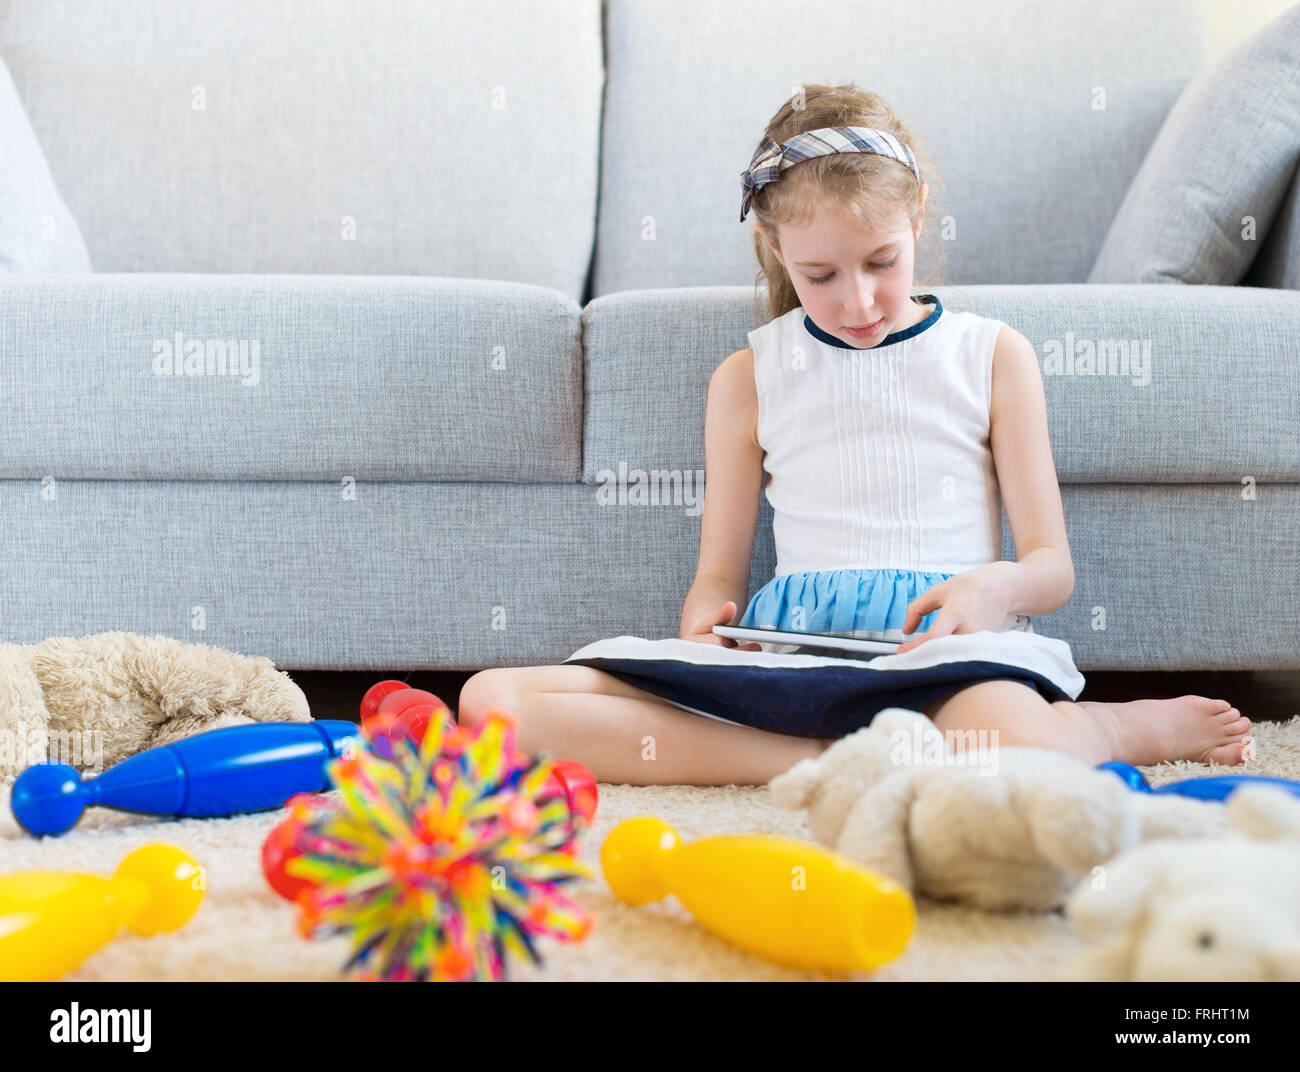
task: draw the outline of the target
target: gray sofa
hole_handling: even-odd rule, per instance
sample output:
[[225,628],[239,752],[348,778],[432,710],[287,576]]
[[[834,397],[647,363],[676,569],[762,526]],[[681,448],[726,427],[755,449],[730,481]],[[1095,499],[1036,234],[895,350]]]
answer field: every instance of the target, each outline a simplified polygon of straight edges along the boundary
[[[712,371],[758,324],[749,226],[738,225],[739,177],[770,113],[800,82],[851,80],[880,92],[923,132],[945,181],[932,224],[950,219],[942,276],[916,288],[1017,327],[1039,350],[1077,580],[1071,601],[1035,627],[1067,641],[1087,669],[1300,667],[1300,292],[1269,287],[1085,284],[1114,212],[1179,92],[1205,63],[1205,4],[1188,0],[1054,3],[1050,22],[1030,3],[757,2],[654,0],[510,0],[474,5],[318,0],[317,4],[0,1],[0,48],[60,191],[83,234],[93,271],[0,276],[0,642],[118,629],[165,634],[267,655],[286,667],[459,669],[555,662],[599,636],[674,636],[699,549],[705,389]],[[770,507],[762,503],[750,593],[774,571]],[[1092,376],[1051,369],[1050,356],[1091,349],[1116,365]],[[1294,263],[1294,227],[1270,246],[1270,263]],[[1107,109],[1089,106],[1094,86],[1106,87]]]

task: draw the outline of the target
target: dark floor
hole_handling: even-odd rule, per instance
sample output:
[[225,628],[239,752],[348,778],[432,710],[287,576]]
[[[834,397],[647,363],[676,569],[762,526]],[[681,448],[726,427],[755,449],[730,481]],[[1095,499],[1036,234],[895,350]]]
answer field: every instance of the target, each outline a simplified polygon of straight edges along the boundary
[[[1141,698],[1159,698],[1193,694],[1225,699],[1253,721],[1284,720],[1300,714],[1300,671],[1177,671],[1110,672],[1085,670],[1086,686],[1079,700],[1124,701]],[[367,688],[386,677],[407,681],[411,686],[429,691],[443,699],[454,712],[457,707],[460,688],[473,671],[287,671],[305,692],[316,718],[358,719],[359,703]]]

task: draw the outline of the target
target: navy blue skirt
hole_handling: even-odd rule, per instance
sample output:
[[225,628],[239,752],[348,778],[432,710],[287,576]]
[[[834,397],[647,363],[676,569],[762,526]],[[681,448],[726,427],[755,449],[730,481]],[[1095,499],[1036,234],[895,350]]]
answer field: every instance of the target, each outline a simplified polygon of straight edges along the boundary
[[870,723],[877,713],[892,706],[916,711],[969,685],[988,680],[1013,680],[1033,688],[1048,701],[1075,700],[1085,685],[1064,642],[1032,633],[986,631],[935,638],[904,654],[852,657],[747,651],[677,639],[652,640],[628,635],[598,641],[577,651],[563,663],[597,668],[687,711],[739,724],[797,736],[838,739]]

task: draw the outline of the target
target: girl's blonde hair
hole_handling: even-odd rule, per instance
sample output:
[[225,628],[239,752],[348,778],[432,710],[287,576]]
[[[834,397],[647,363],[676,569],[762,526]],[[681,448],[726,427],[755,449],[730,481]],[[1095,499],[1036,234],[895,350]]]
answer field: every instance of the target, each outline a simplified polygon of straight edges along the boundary
[[[752,205],[754,216],[779,248],[779,225],[788,224],[799,226],[808,223],[816,206],[822,205],[855,214],[868,228],[880,231],[895,228],[902,216],[914,227],[922,209],[919,186],[910,169],[893,159],[870,153],[847,152],[818,156],[791,166],[777,181],[766,184],[756,193]],[[831,126],[866,126],[887,132],[911,148],[923,181],[929,184],[926,208],[927,216],[935,211],[935,180],[938,176],[916,133],[901,121],[880,96],[848,82],[837,85],[805,84],[800,94],[785,102],[769,121],[764,134],[778,144],[804,131]],[[756,282],[756,312],[760,320],[777,318],[802,304],[787,271],[755,229],[752,239],[760,268]],[[920,284],[926,287],[937,283],[943,248],[934,242],[930,270]],[[762,317],[758,293],[765,280],[768,299],[768,317]],[[924,229],[921,241],[934,241],[935,227]]]

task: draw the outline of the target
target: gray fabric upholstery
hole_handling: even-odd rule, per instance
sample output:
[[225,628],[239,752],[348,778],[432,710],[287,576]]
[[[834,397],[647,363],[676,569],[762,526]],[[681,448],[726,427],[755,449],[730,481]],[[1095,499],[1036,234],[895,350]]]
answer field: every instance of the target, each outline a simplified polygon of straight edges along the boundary
[[[361,486],[355,501],[341,501],[336,485],[311,483],[61,481],[50,499],[34,481],[0,481],[0,584],[5,595],[0,641],[23,642],[116,628],[155,632],[266,655],[289,667],[454,668],[555,663],[596,638],[625,634],[673,636],[694,571],[700,521],[678,505],[605,505],[590,484],[546,485],[378,482]],[[1038,631],[1067,640],[1081,669],[1295,668],[1300,621],[1295,595],[1295,523],[1300,514],[1300,486],[1261,485],[1257,501],[1242,501],[1239,487],[1226,484],[1066,485],[1061,489],[1078,580],[1072,599],[1056,613],[1034,619]],[[770,508],[760,511],[751,593],[775,568]]]
[[547,286],[581,300],[594,234],[603,65],[600,0],[488,0],[471,4],[413,4],[405,0],[229,0],[174,3],[169,0],[5,0],[0,6],[0,56],[7,60],[53,172],[82,228],[97,270],[108,272],[206,272],[408,274],[507,279]]
[[15,278],[0,301],[0,477],[298,480],[456,480],[573,481],[581,466],[582,364],[578,304],[556,291],[522,284],[440,278],[169,274],[100,274],[71,278]]
[[[947,264],[938,281],[957,284],[1083,282],[1125,191],[1179,92],[1205,60],[1205,13],[1203,0],[1145,0],[1141,4],[1063,0],[1045,8],[1032,0],[972,5],[968,0],[934,0],[917,9],[887,0],[810,0],[795,7],[785,0],[701,4],[693,0],[608,0],[606,94],[594,297],[633,288],[750,284],[755,273],[750,224],[739,224],[740,178],[770,116],[802,83],[850,80],[881,94],[926,141],[947,189],[926,224],[940,229],[946,215],[952,236],[941,242]],[[923,259],[918,278],[931,268]]]
[[[1058,479],[1072,483],[1240,482],[1243,477],[1272,482],[1300,483],[1300,424],[1295,415],[1300,392],[1300,298],[1291,292],[1245,288],[1075,285],[933,287],[946,309],[965,309],[1006,322],[1026,336],[1039,352]],[[702,432],[708,379],[728,353],[747,347],[746,332],[756,326],[752,288],[697,288],[613,294],[591,302],[583,312],[587,367],[584,481],[597,482],[602,471],[665,469],[691,471],[704,467]],[[1103,355],[1090,375],[1079,372],[1086,354]]]
[[[948,0],[910,11],[876,0],[759,3],[610,0],[600,213],[595,202],[604,68],[599,0],[496,0],[473,6],[364,0],[306,3],[0,0],[0,51],[101,275],[0,275],[0,641],[123,629],[215,643],[302,668],[467,668],[556,662],[600,636],[674,636],[699,549],[705,391],[711,373],[757,323],[747,231],[736,223],[740,175],[767,116],[801,79],[854,79],[881,92],[934,142],[956,228],[945,279],[971,285],[935,288],[946,305],[1007,320],[1048,360],[1055,349],[1151,352],[1147,373],[1043,376],[1077,579],[1072,600],[1036,627],[1070,643],[1080,668],[1297,667],[1300,504],[1300,294],[1254,288],[1078,285],[1166,112],[1203,59],[1205,12],[1201,0],[1087,3],[970,5]],[[207,342],[259,342],[257,376],[207,374]],[[203,375],[160,375],[155,368],[177,335],[204,343]],[[1294,264],[1294,208],[1282,208],[1256,268]],[[770,507],[761,502],[749,593],[775,568]],[[597,225],[596,300],[579,306]],[[344,215],[357,221],[356,241],[338,237]]]
[[1242,281],[1245,285],[1300,290],[1300,168],[1298,168],[1283,203],[1260,247],[1259,253]]
[[92,271],[82,234],[59,192],[8,69],[0,55],[0,273],[75,273]]
[[1170,113],[1114,219],[1087,281],[1094,283],[1174,283],[1232,285],[1242,280],[1274,223],[1300,161],[1300,4],[1296,4],[1232,50],[1223,60],[1188,86]]

